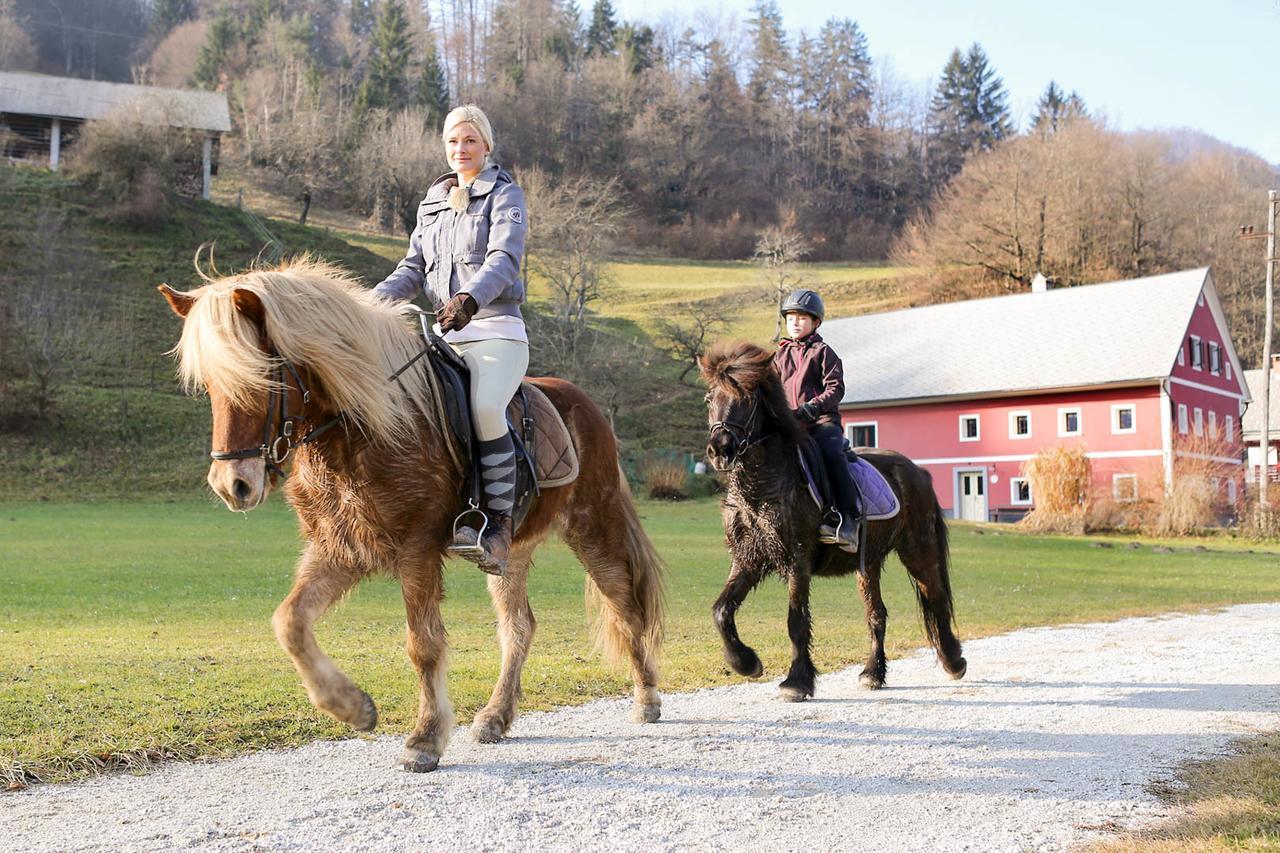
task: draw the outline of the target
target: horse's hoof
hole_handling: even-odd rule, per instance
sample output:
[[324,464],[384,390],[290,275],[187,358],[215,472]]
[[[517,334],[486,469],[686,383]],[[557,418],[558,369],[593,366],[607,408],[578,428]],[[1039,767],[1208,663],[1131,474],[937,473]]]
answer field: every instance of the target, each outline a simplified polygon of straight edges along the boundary
[[371,731],[376,727],[378,720],[378,714],[376,706],[371,697],[366,693],[362,692],[363,700],[361,710],[354,721],[351,724],[356,731],[365,732]]
[[859,676],[859,684],[866,689],[877,690],[883,688],[884,684],[884,678],[871,672],[864,671]]
[[954,664],[945,667],[948,673],[953,680],[959,680],[963,678],[967,672],[967,662],[962,656]]
[[805,701],[812,695],[812,691],[808,691],[801,687],[785,684],[780,685],[778,695],[781,700],[787,702],[801,702]]
[[410,747],[405,747],[402,753],[400,765],[405,772],[424,773],[436,770],[439,764],[440,756]]
[[499,742],[505,734],[505,728],[498,718],[478,718],[473,723],[470,729],[471,737],[479,743],[490,744]]
[[638,703],[632,708],[631,718],[633,722],[644,724],[657,722],[661,716],[661,706],[657,703]]
[[764,673],[763,665],[757,654],[748,649],[740,654],[726,653],[726,659],[732,669],[740,675],[750,678],[761,678]]

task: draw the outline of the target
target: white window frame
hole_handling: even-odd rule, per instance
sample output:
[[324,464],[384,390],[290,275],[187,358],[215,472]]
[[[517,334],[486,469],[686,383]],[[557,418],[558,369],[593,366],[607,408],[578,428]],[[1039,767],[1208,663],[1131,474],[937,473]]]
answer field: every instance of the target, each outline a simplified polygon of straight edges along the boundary
[[1179,433],[1184,435],[1188,433],[1190,428],[1189,423],[1188,408],[1186,403],[1178,403],[1178,429]]
[[[1058,437],[1074,437],[1083,435],[1083,418],[1082,407],[1076,406],[1074,407],[1061,407],[1057,409],[1057,433]],[[1066,416],[1071,413],[1076,413],[1077,429],[1074,431],[1066,431],[1065,426]]]
[[[1116,473],[1112,475],[1112,490],[1113,498],[1119,502],[1135,502],[1138,498],[1138,475],[1135,473]],[[1119,483],[1124,480],[1129,480],[1133,483],[1131,495],[1123,496],[1120,494]]]
[[[1220,345],[1214,341],[1208,342],[1208,366],[1209,372],[1213,375],[1221,375],[1222,371],[1222,353]],[[1215,370],[1215,361],[1217,365]]]
[[879,447],[879,434],[878,421],[853,421],[845,423],[845,437],[849,440],[851,445],[858,446],[854,440],[853,432],[855,427],[871,427],[874,431],[875,444],[868,446],[875,447]]
[[1185,366],[1186,362],[1186,346],[1180,343],[1177,359],[1177,364],[1180,366]]
[[1208,412],[1208,433],[1210,438],[1217,439],[1219,434],[1217,418],[1215,410],[1210,409]]
[[1234,425],[1234,417],[1229,414],[1224,417],[1224,437],[1229,442],[1235,442]]
[[1224,367],[1225,377],[1228,381],[1233,379],[1233,371],[1230,359],[1223,359]]
[[1200,407],[1194,407],[1192,421],[1194,435],[1201,438],[1204,434],[1204,420],[1203,409]]
[[[976,413],[960,414],[958,424],[959,442],[976,442],[981,440],[981,423],[980,414]],[[972,419],[975,423],[975,435],[971,437],[966,437],[965,423],[967,419]]]
[[[1116,435],[1123,434],[1133,434],[1137,432],[1136,417],[1136,404],[1132,403],[1111,404],[1111,433]],[[1128,409],[1131,413],[1131,425],[1128,429],[1119,427],[1119,412],[1124,409]]]
[[1191,356],[1190,360],[1192,369],[1198,371],[1204,371],[1204,355],[1201,346],[1202,339],[1198,336],[1194,335],[1189,335],[1189,346],[1191,350]]
[[[1011,505],[1016,506],[1030,506],[1034,504],[1034,498],[1030,491],[1030,485],[1029,478],[1025,477],[1014,477],[1010,479],[1010,495]],[[1024,501],[1019,498],[1018,487],[1019,483],[1026,483],[1028,491],[1028,499]]]
[[[1009,412],[1009,438],[1012,440],[1020,440],[1032,438],[1032,419],[1030,410],[1018,410]],[[1017,434],[1016,427],[1017,418],[1025,416],[1027,420],[1027,432],[1024,434]]]
[[1229,478],[1226,484],[1227,498],[1229,503],[1234,505],[1237,501],[1237,486],[1235,478]]

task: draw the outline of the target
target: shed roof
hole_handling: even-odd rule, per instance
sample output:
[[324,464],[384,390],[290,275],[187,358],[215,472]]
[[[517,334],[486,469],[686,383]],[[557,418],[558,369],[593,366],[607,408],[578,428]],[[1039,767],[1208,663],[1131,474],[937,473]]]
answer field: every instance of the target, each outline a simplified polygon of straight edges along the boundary
[[[1115,282],[943,304],[833,320],[822,325],[822,336],[845,362],[846,404],[968,396],[994,396],[1153,381],[1169,376],[1202,289],[1219,319],[1221,310],[1207,267],[1180,272]],[[1228,346],[1228,355],[1235,361],[1234,348]]]
[[227,133],[231,128],[228,104],[225,94],[218,92],[173,89],[15,72],[0,72],[0,112],[5,113],[79,119],[100,119],[120,105],[139,101],[159,107],[171,126]]
[[[1254,404],[1248,407],[1241,419],[1242,430],[1247,438],[1259,439],[1261,434],[1262,411],[1258,394],[1262,386],[1262,369],[1244,371],[1244,378],[1254,399]],[[1269,431],[1272,438],[1280,437],[1280,369],[1272,368],[1270,379],[1270,418]]]

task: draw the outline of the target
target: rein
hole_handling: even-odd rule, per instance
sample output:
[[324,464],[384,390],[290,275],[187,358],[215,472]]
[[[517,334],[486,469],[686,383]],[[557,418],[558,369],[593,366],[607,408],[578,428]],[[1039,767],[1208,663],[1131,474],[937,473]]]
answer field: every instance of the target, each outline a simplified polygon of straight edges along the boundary
[[774,433],[770,431],[763,431],[753,437],[753,433],[759,425],[759,412],[761,400],[760,390],[752,391],[752,404],[744,423],[726,420],[717,421],[710,424],[709,437],[714,437],[717,431],[724,431],[731,439],[732,459],[728,465],[729,470],[741,464],[742,457],[746,451],[770,438]]
[[[229,461],[259,457],[264,460],[267,470],[281,478],[287,476],[282,466],[295,448],[311,443],[339,422],[341,414],[336,415],[321,426],[311,428],[298,440],[294,439],[295,434],[307,421],[304,414],[290,415],[288,411],[289,379],[297,386],[304,408],[310,399],[310,393],[300,374],[291,362],[281,358],[273,351],[276,363],[272,371],[263,429],[263,440],[259,446],[227,451],[210,451],[210,457],[216,461]],[[273,435],[273,421],[278,425]]]

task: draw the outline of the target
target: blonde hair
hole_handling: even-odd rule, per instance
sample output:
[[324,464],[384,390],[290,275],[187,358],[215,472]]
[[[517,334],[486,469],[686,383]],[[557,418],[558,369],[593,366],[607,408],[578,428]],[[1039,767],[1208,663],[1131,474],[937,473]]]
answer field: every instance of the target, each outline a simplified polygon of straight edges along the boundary
[[491,154],[495,146],[494,137],[491,125],[485,113],[475,104],[467,104],[454,109],[446,116],[442,132],[442,141],[446,141],[450,132],[458,125],[462,123],[469,123],[474,126]]

